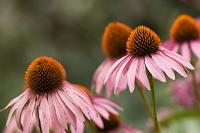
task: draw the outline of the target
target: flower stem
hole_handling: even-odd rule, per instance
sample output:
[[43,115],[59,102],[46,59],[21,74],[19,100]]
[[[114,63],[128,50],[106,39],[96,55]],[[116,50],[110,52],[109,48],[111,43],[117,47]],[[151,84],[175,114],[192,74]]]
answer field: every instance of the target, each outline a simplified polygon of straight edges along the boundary
[[200,102],[199,90],[198,85],[196,79],[195,71],[192,71],[192,77],[193,87],[192,87],[194,92],[197,104],[198,108],[200,109],[200,105],[199,100]]
[[161,133],[161,131],[158,121],[156,109],[156,101],[154,89],[155,89],[154,86],[154,81],[151,74],[148,74],[148,78],[150,82],[151,91],[152,103],[152,108],[154,121],[154,125],[155,127],[156,133]]
[[139,96],[140,96],[142,100],[147,113],[148,113],[148,114],[153,120],[153,117],[150,105],[148,101],[143,92],[143,88],[140,86],[138,86],[138,88]]

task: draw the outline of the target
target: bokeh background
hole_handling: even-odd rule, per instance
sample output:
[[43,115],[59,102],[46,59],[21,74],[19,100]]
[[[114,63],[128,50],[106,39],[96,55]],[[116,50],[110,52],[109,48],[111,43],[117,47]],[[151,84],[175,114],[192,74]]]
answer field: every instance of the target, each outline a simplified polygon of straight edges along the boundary
[[[82,84],[90,88],[93,74],[95,70],[104,58],[104,56],[101,50],[101,39],[104,28],[110,21],[118,21],[126,24],[133,28],[138,25],[146,25],[156,31],[163,41],[169,37],[169,28],[176,16],[183,13],[187,13],[195,17],[200,17],[200,0],[124,0],[0,0],[0,108],[4,107],[8,102],[10,100],[18,95],[23,90],[24,76],[24,72],[31,61],[37,57],[42,56],[51,56],[62,62],[67,71],[67,77],[70,82]],[[112,97],[124,107],[124,111],[121,115],[121,120],[131,126],[143,129],[146,129],[146,122],[148,118],[136,91],[135,93],[131,95],[127,92],[122,93],[119,97]],[[160,82],[156,82],[156,91],[158,108],[163,107],[176,108],[169,95],[168,94],[167,84],[161,84]],[[0,112],[0,133],[3,130],[8,112],[9,111]],[[180,133],[189,133],[186,131],[182,132],[180,129]]]

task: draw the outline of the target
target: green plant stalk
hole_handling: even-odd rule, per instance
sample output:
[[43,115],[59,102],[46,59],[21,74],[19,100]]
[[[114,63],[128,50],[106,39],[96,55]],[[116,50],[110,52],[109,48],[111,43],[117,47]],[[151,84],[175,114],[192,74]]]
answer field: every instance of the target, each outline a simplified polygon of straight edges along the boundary
[[154,85],[154,81],[151,74],[149,72],[148,77],[148,78],[150,82],[151,93],[152,101],[152,111],[154,112],[152,112],[154,120],[154,124],[156,132],[157,133],[161,133],[161,131],[158,120],[157,116],[156,105],[156,101],[155,94],[154,89],[155,91]]
[[194,92],[197,103],[198,108],[200,111],[200,100],[199,91],[198,84],[197,84],[195,71],[192,71],[192,77],[193,87],[192,87]]
[[139,95],[143,103],[146,110],[146,111],[151,119],[153,119],[153,116],[150,105],[147,98],[145,96],[142,89],[144,89],[140,86],[138,86],[138,89]]

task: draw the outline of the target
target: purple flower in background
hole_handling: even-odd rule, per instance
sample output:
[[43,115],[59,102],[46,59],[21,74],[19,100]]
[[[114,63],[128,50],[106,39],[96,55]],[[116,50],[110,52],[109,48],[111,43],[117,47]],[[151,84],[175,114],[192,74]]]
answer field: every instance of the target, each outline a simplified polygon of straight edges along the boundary
[[[191,108],[195,107],[195,106],[197,103],[195,96],[195,93],[192,87],[193,87],[192,76],[193,75],[189,75],[187,79],[183,80],[181,80],[174,82],[170,88],[170,92],[173,98],[177,104],[183,107],[187,108]],[[196,80],[198,84],[199,87],[200,83],[200,73],[198,72],[196,76]]]
[[[115,61],[121,57],[126,54],[126,43],[130,34],[132,29],[125,25],[121,23],[117,22],[112,22],[114,23],[109,23],[107,27],[105,29],[102,40],[102,45],[103,51],[107,57],[106,58],[97,69],[95,72],[93,79],[93,88],[97,89],[96,90],[96,93],[99,94],[102,92],[103,84],[103,82],[108,71]],[[112,84],[106,84],[106,91],[108,96],[110,96],[114,87]],[[126,86],[122,84],[119,88],[124,89]],[[124,80],[122,77],[121,80]]]
[[200,58],[200,27],[199,20],[195,20],[195,19],[188,15],[181,15],[179,16],[178,16],[171,27],[170,32],[170,39],[164,42],[163,41],[163,46],[168,49],[172,51],[174,51],[180,53],[186,60],[191,61],[192,54],[194,54],[199,60]]

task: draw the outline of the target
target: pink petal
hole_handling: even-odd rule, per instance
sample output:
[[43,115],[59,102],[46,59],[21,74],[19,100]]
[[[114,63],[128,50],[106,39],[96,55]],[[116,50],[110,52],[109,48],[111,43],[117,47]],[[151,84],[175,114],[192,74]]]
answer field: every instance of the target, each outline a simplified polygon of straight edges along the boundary
[[99,94],[100,94],[101,91],[103,86],[103,82],[106,75],[109,69],[113,63],[113,61],[112,61],[108,59],[104,61],[98,70],[99,71],[97,76],[97,74],[96,73],[96,78],[95,82],[96,86],[96,93]]
[[119,115],[119,113],[112,107],[106,104],[101,104],[103,103],[99,104],[101,103],[95,103],[98,105],[106,109],[106,111],[107,109],[109,113],[110,112],[116,115]]
[[192,70],[195,68],[186,60],[180,55],[176,53],[170,51],[166,49],[164,49],[162,48],[163,51],[166,55],[175,60],[184,66]]
[[34,112],[35,108],[34,109],[35,105],[35,98],[31,99],[30,98],[30,103],[24,112],[23,127],[23,133],[27,133],[31,132],[31,129],[33,125],[34,121],[33,118],[34,120],[34,116],[32,116],[36,114],[34,114],[35,110]]
[[181,49],[181,53],[184,58],[185,59],[190,62],[191,58],[190,50],[189,45],[188,43],[184,43],[183,45],[182,43]]
[[121,65],[117,73],[115,81],[115,92],[116,90],[117,89],[119,85],[119,81],[121,76],[122,75],[125,68],[126,67],[130,67],[128,66],[127,65],[131,58],[130,56],[129,59],[128,57],[122,65]]
[[63,93],[65,92],[60,92],[59,90],[59,94],[61,98],[65,104],[74,114],[80,121],[85,121],[85,119],[82,113],[70,100],[71,98],[68,97],[68,94]]
[[67,82],[65,82],[65,84],[67,88],[63,90],[66,92],[71,92],[78,96],[79,98],[86,102],[87,102],[88,105],[92,106],[91,100],[90,100],[89,96],[85,93],[82,92],[82,91],[71,84]]
[[172,49],[171,51],[175,52],[179,52],[177,51],[181,48],[180,47],[179,45],[181,44],[176,44]]
[[145,63],[144,64],[144,59],[140,59],[139,62],[138,66],[141,66],[139,67],[138,67],[138,71],[136,76],[139,80],[143,86],[149,90],[150,90],[150,86],[149,81],[147,77]]
[[49,133],[50,125],[49,127],[50,123],[50,115],[49,110],[50,112],[48,102],[46,96],[45,96],[43,97],[42,97],[40,105],[38,109],[39,115],[40,125],[42,133]]
[[109,118],[109,112],[105,109],[103,108],[99,105],[94,105],[95,108],[100,115],[104,118],[108,120]]
[[117,109],[121,111],[123,110],[120,106],[110,100],[108,100],[104,98],[93,97],[93,99],[95,102],[96,103],[104,103],[112,106]]
[[[76,129],[72,127],[70,127],[71,131],[71,133],[84,133],[84,123],[80,121],[77,121],[77,123],[78,127]],[[62,132],[65,133],[67,132]]]
[[165,72],[168,77],[174,80],[175,80],[175,75],[172,69],[167,65],[166,64],[163,59],[162,61],[162,57],[161,59],[160,56],[157,54],[153,55],[152,54],[152,58],[159,67]]
[[135,83],[136,71],[138,67],[138,60],[139,59],[135,58],[131,60],[133,61],[132,62],[127,73],[127,77],[129,89],[132,94],[135,88]]
[[166,81],[165,76],[162,71],[157,65],[150,57],[146,56],[145,59],[145,63],[147,68],[154,78],[155,78],[161,81],[161,82],[165,82]]
[[59,132],[57,133],[61,132],[61,125],[57,117],[56,110],[55,109],[51,95],[48,95],[48,99],[49,109],[50,114],[51,118],[50,116],[51,120],[51,126],[53,127],[51,127],[55,133]]
[[75,116],[68,107],[68,106],[65,105],[63,101],[62,99],[61,101],[62,97],[61,98],[59,92],[56,96],[59,103],[60,103],[61,107],[64,111],[66,115],[66,119],[68,122],[68,123],[72,124],[73,127],[76,128],[76,120]]
[[192,41],[191,44],[191,48],[194,54],[199,58],[200,58],[200,40],[196,41]]
[[105,79],[104,80],[104,85],[106,83],[112,73],[118,65],[128,57],[129,57],[129,55],[125,55],[127,56],[124,56],[117,60],[111,67],[106,75]]
[[62,109],[60,104],[59,101],[58,102],[56,95],[55,97],[56,93],[55,95],[53,92],[51,97],[55,108],[56,114],[60,124],[63,128],[66,127],[67,127],[67,117],[63,109]]
[[170,65],[168,66],[170,67],[176,71],[178,73],[184,77],[187,77],[187,75],[185,71],[184,67],[174,60],[163,53],[161,52],[160,51],[158,55],[157,55],[159,58],[163,60],[163,62],[166,62],[166,65]]
[[21,118],[23,111],[24,107],[25,109],[26,104],[29,100],[30,99],[26,99],[24,98],[21,102],[17,109],[16,110],[16,123],[19,129],[22,130],[23,130],[22,123],[22,119]]

